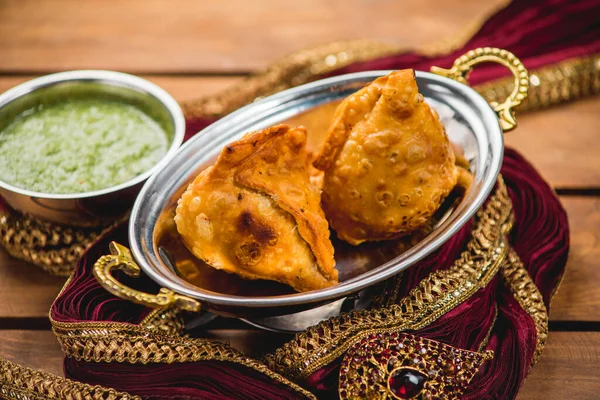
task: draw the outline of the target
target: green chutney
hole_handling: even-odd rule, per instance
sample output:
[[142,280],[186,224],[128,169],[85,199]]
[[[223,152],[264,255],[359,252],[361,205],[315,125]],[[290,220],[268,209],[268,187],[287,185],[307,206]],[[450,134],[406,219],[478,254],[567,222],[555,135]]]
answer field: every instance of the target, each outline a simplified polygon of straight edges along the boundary
[[169,137],[160,124],[135,106],[108,99],[77,98],[46,105],[42,105],[24,112],[0,131],[0,179],[17,187],[49,194],[75,194],[108,188],[127,181],[150,169],[164,156],[170,145]]

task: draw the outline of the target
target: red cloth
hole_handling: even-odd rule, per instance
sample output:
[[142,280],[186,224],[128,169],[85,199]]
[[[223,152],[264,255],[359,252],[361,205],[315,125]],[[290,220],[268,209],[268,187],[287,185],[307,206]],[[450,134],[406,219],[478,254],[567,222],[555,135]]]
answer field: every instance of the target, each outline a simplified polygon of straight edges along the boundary
[[[428,57],[410,52],[350,65],[335,71],[329,75],[368,70],[410,68],[427,71],[433,65],[449,67],[455,59],[469,49],[484,46],[500,47],[511,51],[532,69],[573,57],[600,51],[600,1],[548,0],[516,0],[488,20],[477,34],[461,49],[441,57]],[[495,351],[495,358],[487,363],[473,380],[465,397],[469,399],[492,398],[505,399],[514,398],[525,377],[532,359],[536,340],[536,331],[532,320],[518,304],[497,276],[487,287],[425,329],[415,334],[467,349],[476,349],[493,322],[493,330],[487,348]],[[67,377],[138,394],[145,398],[259,398],[263,399],[296,398],[298,394],[265,376],[241,366],[222,362],[203,362],[168,365],[156,364],[140,365],[95,363],[65,359],[65,372]],[[519,154],[509,149],[505,155],[502,171],[513,201],[516,219],[511,242],[542,294],[546,305],[563,272],[567,257],[569,237],[566,215],[557,198],[541,177]],[[117,321],[125,323],[137,323],[148,313],[147,309],[116,298],[102,290],[95,281],[90,270],[92,263],[107,250],[108,240],[118,240],[126,245],[126,229],[121,227],[109,238],[104,238],[88,252],[78,267],[71,282],[52,307],[51,314],[56,321]],[[407,271],[403,281],[402,293],[406,294],[423,277],[436,268],[445,268],[458,256],[468,238],[470,226],[466,226],[463,230],[425,261]],[[314,373],[302,384],[322,398],[334,398],[337,394],[338,360]],[[491,65],[474,70],[472,83],[479,83],[508,74],[503,67]],[[132,279],[121,276],[126,283],[150,291],[158,288],[146,278]],[[188,121],[187,139],[213,121],[207,119]],[[495,303],[498,307],[498,318],[493,321]]]
[[[465,397],[469,399],[492,398],[505,399],[514,397],[524,379],[532,359],[536,338],[536,331],[532,320],[518,304],[497,276],[487,287],[425,329],[415,334],[463,348],[475,350],[494,322],[493,329],[487,349],[495,350],[495,356],[473,380]],[[242,366],[223,362],[202,362],[167,365],[163,364],[134,365],[85,362],[66,358],[65,371],[67,377],[93,384],[98,384],[150,398],[260,398],[265,399],[292,398],[297,395],[286,387],[261,374]],[[550,296],[562,274],[568,253],[569,235],[566,213],[552,190],[532,167],[515,150],[507,149],[502,172],[513,202],[516,217],[511,242],[544,297],[547,307]],[[126,228],[123,224],[114,234],[100,240],[86,255],[78,267],[72,280],[53,306],[51,312],[52,319],[63,322],[88,321],[117,321],[127,323],[138,323],[150,310],[112,296],[103,290],[94,279],[91,270],[94,261],[107,250],[109,240],[117,240],[126,244]],[[449,266],[462,250],[469,236],[470,226],[466,226],[434,254],[418,265],[406,271],[401,293],[405,294],[431,271]],[[316,372],[303,384],[322,398],[333,398],[337,392],[338,360]],[[118,277],[146,291],[157,290],[156,286],[147,278],[129,279]],[[493,322],[494,305],[498,304],[498,318]]]

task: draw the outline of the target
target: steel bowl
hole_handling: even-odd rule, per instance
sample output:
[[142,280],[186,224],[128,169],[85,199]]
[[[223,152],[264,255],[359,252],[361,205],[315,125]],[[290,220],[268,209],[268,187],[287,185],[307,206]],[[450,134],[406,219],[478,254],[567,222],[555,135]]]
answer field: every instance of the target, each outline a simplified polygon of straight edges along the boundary
[[47,98],[66,98],[81,95],[102,97],[122,101],[136,106],[161,123],[170,138],[171,144],[168,150],[159,162],[150,169],[130,180],[109,188],[88,192],[72,194],[57,194],[36,192],[15,186],[0,180],[0,194],[13,209],[39,218],[63,224],[82,226],[96,226],[111,222],[131,207],[144,181],[151,175],[165,166],[174,155],[183,141],[185,130],[185,123],[182,111],[176,101],[164,90],[152,83],[141,78],[119,72],[92,70],[84,70],[58,73],[45,76],[28,81],[9,90],[0,95],[0,130],[21,113],[43,103]]
[[[429,104],[438,112],[451,140],[462,148],[469,162],[474,181],[460,203],[448,210],[430,234],[405,252],[395,253],[388,241],[354,247],[334,240],[335,256],[341,282],[333,287],[302,293],[273,291],[258,281],[241,281],[234,276],[206,267],[212,274],[203,286],[195,285],[180,277],[177,259],[163,243],[166,225],[172,224],[173,212],[177,200],[187,185],[201,171],[212,163],[225,145],[239,138],[246,133],[291,120],[296,121],[305,113],[344,98],[380,76],[387,75],[392,71],[372,71],[333,77],[284,91],[251,104],[227,116],[203,130],[181,147],[172,161],[148,180],[140,192],[132,210],[129,226],[130,251],[113,243],[113,256],[107,256],[93,268],[97,278],[106,289],[119,296],[151,306],[173,306],[193,310],[203,309],[221,315],[244,318],[257,325],[279,330],[298,330],[336,313],[359,293],[403,271],[431,254],[456,233],[480,208],[494,186],[500,169],[503,152],[503,131],[514,126],[514,117],[510,108],[525,98],[527,72],[509,52],[517,85],[507,101],[492,108],[477,92],[466,85],[448,77],[421,71],[415,72],[419,89]],[[138,268],[163,287],[158,296],[141,293],[120,284],[111,274],[111,269],[122,269],[131,274],[138,272]],[[464,78],[469,68],[437,71],[442,74]],[[490,49],[495,54],[505,54],[504,50]],[[463,59],[459,66],[470,60]]]

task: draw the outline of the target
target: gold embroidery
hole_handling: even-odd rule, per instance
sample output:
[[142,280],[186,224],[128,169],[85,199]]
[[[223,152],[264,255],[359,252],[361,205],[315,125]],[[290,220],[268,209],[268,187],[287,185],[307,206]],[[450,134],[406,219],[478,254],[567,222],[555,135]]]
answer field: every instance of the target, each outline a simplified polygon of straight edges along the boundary
[[[398,332],[386,332],[381,334],[362,335],[362,339],[347,352],[342,361],[339,375],[338,392],[340,399],[357,399],[374,398],[381,399],[418,398],[423,400],[432,399],[458,399],[486,359],[492,359],[492,352],[479,353],[456,348],[436,341]],[[412,376],[412,382],[406,386],[406,375]]]
[[511,248],[508,253],[508,262],[504,264],[501,270],[502,277],[519,303],[522,309],[528,313],[534,321],[537,335],[536,340],[536,345],[531,364],[531,367],[536,364],[545,345],[548,334],[548,313],[541,294],[525,268],[516,252]]
[[123,323],[101,322],[67,323],[55,321],[51,318],[54,333],[62,347],[63,352],[70,357],[88,362],[121,362],[146,364],[151,363],[177,363],[209,360],[236,363],[259,372],[276,381],[285,385],[308,398],[316,398],[312,394],[279,374],[272,371],[263,364],[220,342],[203,339],[195,339],[165,334],[150,330],[137,325]]
[[432,273],[397,304],[385,309],[379,309],[355,311],[327,320],[296,335],[295,338],[264,358],[265,363],[272,369],[296,381],[303,379],[341,355],[357,342],[360,333],[381,333],[390,329],[399,330],[418,330],[428,325],[461,303],[487,284],[497,272],[505,258],[507,247],[505,236],[512,225],[512,206],[502,178],[499,177],[496,191],[485,207],[478,212],[467,248],[449,269]]
[[45,221],[26,215],[17,214],[12,212],[0,212],[0,243],[11,256],[21,259],[41,267],[45,271],[57,276],[68,276],[73,270],[84,252],[101,236],[112,229],[126,218],[126,216],[119,218],[111,225],[99,228],[80,228],[60,225]]
[[0,397],[8,399],[21,400],[73,399],[108,400],[142,400],[139,396],[132,395],[112,389],[82,383],[63,378],[47,373],[20,366],[0,358]]

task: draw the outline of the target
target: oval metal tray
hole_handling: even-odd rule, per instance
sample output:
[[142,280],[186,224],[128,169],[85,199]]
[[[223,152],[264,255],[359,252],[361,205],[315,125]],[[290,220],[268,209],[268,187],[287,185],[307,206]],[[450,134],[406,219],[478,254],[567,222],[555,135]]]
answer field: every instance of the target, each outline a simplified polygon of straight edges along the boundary
[[[133,207],[129,227],[129,237],[132,253],[125,247],[111,242],[111,255],[101,257],[94,266],[94,274],[104,288],[117,296],[149,306],[160,307],[175,307],[191,311],[207,310],[218,314],[249,319],[256,325],[278,330],[298,330],[338,313],[343,309],[368,306],[369,291],[377,284],[412,266],[432,253],[457,232],[480,208],[496,182],[503,154],[503,132],[517,126],[512,109],[526,99],[529,80],[527,70],[513,54],[497,48],[480,48],[468,52],[457,59],[451,69],[431,68],[436,74],[416,71],[419,89],[431,106],[437,110],[451,140],[461,148],[469,162],[474,182],[458,204],[454,203],[437,216],[433,231],[406,250],[393,241],[369,243],[356,247],[334,240],[336,267],[339,271],[340,283],[330,288],[302,293],[292,293],[289,288],[269,281],[247,281],[202,264],[186,250],[174,229],[173,217],[175,203],[189,182],[200,172],[212,163],[225,145],[250,132],[283,122],[304,123],[307,113],[319,113],[318,124],[309,123],[309,145],[316,146],[323,140],[329,117],[333,110],[332,102],[339,101],[373,80],[392,71],[372,71],[329,78],[282,92],[251,104],[225,117],[197,134],[180,149],[169,165],[151,177],[143,187]],[[515,87],[504,103],[490,105],[476,92],[467,86],[466,76],[476,63],[495,61],[509,68],[515,77]],[[163,287],[157,296],[140,292],[119,283],[111,274],[112,269],[120,269],[134,276],[142,270]],[[193,280],[183,271],[185,264],[203,275],[201,280]],[[360,292],[368,295],[356,296]]]
[[[182,190],[202,169],[211,164],[225,145],[250,132],[283,122],[324,104],[344,98],[373,80],[392,71],[374,71],[336,77],[301,86],[269,97],[238,110],[200,132],[182,147],[168,166],[149,179],[140,193],[133,208],[129,230],[132,254],[142,270],[159,284],[177,293],[197,299],[206,308],[219,313],[238,316],[284,314],[342,298],[386,279],[413,265],[437,249],[463,226],[476,212],[492,189],[499,171],[503,150],[503,139],[497,116],[484,99],[469,87],[450,79],[429,73],[417,72],[417,80],[420,91],[432,107],[438,112],[451,140],[462,148],[471,166],[475,182],[462,201],[438,223],[434,230],[418,243],[401,254],[395,254],[389,243],[370,244],[354,248],[335,241],[337,267],[340,273],[340,284],[329,288],[305,293],[276,294],[276,290],[268,295],[253,295],[237,290],[232,293],[215,282],[230,279],[224,276],[212,276],[213,284],[201,288],[186,281],[173,272],[173,260],[159,250],[158,240],[161,234],[157,229],[159,220],[172,214],[173,205]],[[249,287],[257,282],[245,281]]]

